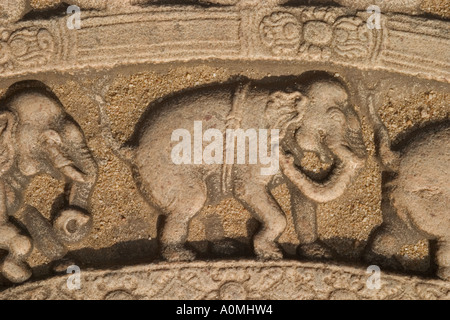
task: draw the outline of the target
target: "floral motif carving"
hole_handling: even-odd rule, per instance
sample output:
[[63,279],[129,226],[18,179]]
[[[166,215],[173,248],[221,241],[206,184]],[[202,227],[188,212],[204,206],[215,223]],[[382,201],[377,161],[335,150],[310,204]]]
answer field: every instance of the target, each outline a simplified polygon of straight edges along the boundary
[[366,283],[368,275],[362,269],[315,263],[303,263],[291,261],[269,263],[252,261],[220,261],[222,262],[168,263],[147,265],[111,270],[84,271],[81,276],[81,290],[69,290],[66,284],[68,276],[62,276],[5,290],[0,295],[1,300],[34,298],[45,299],[108,299],[112,300],[135,299],[241,299],[378,299],[449,299],[450,287],[448,282],[383,274],[381,288],[376,290],[367,289]]
[[351,17],[339,16],[335,11],[322,9],[318,10],[314,9],[304,11],[300,14],[295,15],[288,12],[275,12],[264,17],[260,25],[260,33],[263,44],[267,47],[275,54],[290,56],[303,55],[316,59],[328,59],[334,55],[340,58],[348,59],[357,58],[365,58],[370,55],[373,44],[373,39],[372,32],[366,26],[365,22],[360,17]]
[[35,67],[44,65],[49,62],[54,54],[54,49],[55,43],[52,35],[47,29],[35,27],[28,27],[13,32],[5,31],[1,32],[0,45],[0,71],[11,70],[18,66],[25,67]]

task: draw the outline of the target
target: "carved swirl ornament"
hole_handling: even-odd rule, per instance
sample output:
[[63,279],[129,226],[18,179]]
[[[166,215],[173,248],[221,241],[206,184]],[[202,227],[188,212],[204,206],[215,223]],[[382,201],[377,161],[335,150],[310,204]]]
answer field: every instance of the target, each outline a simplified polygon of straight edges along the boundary
[[31,27],[29,28],[25,28],[11,32],[4,30],[1,33],[0,48],[0,71],[3,72],[9,71],[19,67],[25,67],[42,66],[50,63],[54,52],[55,42],[54,44],[53,36],[47,29],[35,27]]
[[331,11],[325,10],[321,11],[316,10],[312,11],[306,11],[296,15],[286,12],[275,12],[263,18],[260,27],[261,38],[263,42],[274,54],[290,56],[301,56],[323,60],[328,60],[332,55],[336,55],[340,58],[346,59],[359,58],[365,58],[369,57],[373,50],[375,40],[372,31],[366,27],[366,22],[362,19],[358,17],[340,17]]

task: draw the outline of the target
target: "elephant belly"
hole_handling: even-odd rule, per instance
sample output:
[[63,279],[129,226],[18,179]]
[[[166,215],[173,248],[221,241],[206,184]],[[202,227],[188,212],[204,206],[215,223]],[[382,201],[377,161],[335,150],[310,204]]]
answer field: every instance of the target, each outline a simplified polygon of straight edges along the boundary
[[406,151],[402,159],[401,165],[396,183],[397,187],[394,193],[394,202],[397,208],[401,210],[406,210],[412,223],[420,229],[433,237],[449,237],[450,223],[450,151],[449,147],[450,143],[450,128],[446,127],[436,131],[426,137],[414,142]]
[[[205,164],[203,160],[203,151],[208,144],[203,138],[203,133],[209,129],[215,129],[225,133],[226,119],[231,107],[231,90],[218,90],[207,94],[201,91],[179,97],[175,97],[163,102],[154,108],[154,112],[149,115],[147,122],[143,124],[144,130],[138,140],[133,160],[136,170],[136,180],[143,194],[151,203],[164,210],[175,203],[187,198],[195,197],[200,189],[207,193],[209,177],[220,177],[222,169],[222,164]],[[180,154],[190,154],[185,162],[177,164],[173,157],[173,150],[183,142],[186,147]],[[195,145],[199,141],[202,145],[200,156],[195,154]],[[181,131],[182,138],[179,134],[173,134]],[[212,183],[214,190],[217,183]]]

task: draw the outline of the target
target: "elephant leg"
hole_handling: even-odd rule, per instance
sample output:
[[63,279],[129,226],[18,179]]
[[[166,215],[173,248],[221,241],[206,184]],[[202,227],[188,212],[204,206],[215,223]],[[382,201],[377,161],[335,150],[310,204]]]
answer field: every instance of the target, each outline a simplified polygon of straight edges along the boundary
[[292,185],[290,185],[291,205],[291,210],[294,222],[295,229],[299,240],[302,245],[310,244],[315,242],[318,238],[317,228],[316,213],[316,204],[303,195],[301,192]]
[[305,196],[292,184],[289,184],[289,188],[291,197],[291,210],[295,229],[300,243],[297,251],[299,255],[311,259],[329,259],[334,256],[334,252],[319,240],[317,228],[317,218],[316,214],[317,207],[316,203]]
[[436,263],[438,266],[438,271],[437,273],[440,278],[444,280],[450,281],[450,236],[449,238],[441,239],[438,243],[438,249],[436,255]]
[[192,219],[203,207],[207,199],[206,187],[201,184],[196,184],[186,188],[185,190],[179,190],[170,201],[170,205],[166,209],[166,218],[161,238],[162,252],[163,257],[169,261],[190,261],[195,259],[195,253],[185,248],[184,246],[188,236],[189,224]]
[[409,243],[404,235],[405,230],[401,227],[387,224],[381,227],[376,232],[373,239],[371,250],[376,254],[381,255],[387,258],[391,258],[395,256],[399,252],[401,248]]
[[399,253],[402,247],[409,245],[416,244],[422,237],[417,233],[406,226],[399,219],[398,223],[386,222],[376,230],[374,235],[364,257],[367,262],[374,263],[386,267],[399,270],[405,268],[401,260],[399,260]]
[[396,210],[390,206],[388,200],[384,199],[382,203],[383,219],[383,224],[375,231],[370,248],[373,253],[389,258],[393,257],[398,254],[399,251],[403,246],[408,245],[415,244],[424,237],[407,225],[398,215]]
[[260,259],[267,260],[275,260],[282,259],[283,255],[276,242],[286,227],[286,219],[283,212],[271,194],[270,194],[265,185],[258,185],[252,181],[245,183],[239,183],[235,185],[235,195],[238,201],[262,224],[262,228],[255,236],[253,240],[255,253]]
[[26,281],[31,275],[31,271],[28,265],[24,262],[31,252],[32,250],[32,245],[31,240],[27,237],[19,234],[19,232],[15,227],[8,223],[0,226],[0,248],[7,250],[9,253],[0,266],[0,271],[6,278],[15,283],[20,283]]

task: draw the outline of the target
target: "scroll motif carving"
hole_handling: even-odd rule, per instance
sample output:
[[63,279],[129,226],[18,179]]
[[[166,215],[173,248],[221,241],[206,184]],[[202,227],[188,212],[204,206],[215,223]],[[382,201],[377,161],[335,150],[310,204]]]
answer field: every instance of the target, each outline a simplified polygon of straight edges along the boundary
[[307,56],[311,58],[328,60],[333,54],[345,59],[359,58],[363,59],[371,56],[374,45],[374,41],[372,31],[367,28],[365,21],[358,17],[338,17],[335,12],[324,9],[319,10],[305,10],[296,16],[288,12],[276,12],[264,17],[260,25],[260,33],[262,41],[274,54],[281,54],[289,56]]
[[54,42],[52,34],[47,29],[35,27],[30,27],[11,32],[5,30],[1,33],[0,46],[0,72],[4,72],[7,70],[12,70],[17,67],[34,67],[44,65],[50,61],[55,53]]
[[[343,8],[336,7],[278,6],[274,2],[244,1],[231,5],[202,8],[191,5],[183,7],[184,15],[178,15],[180,7],[172,6],[172,10],[161,11],[157,6],[135,6],[118,1],[122,4],[111,4],[111,8],[99,11],[83,10],[82,29],[73,31],[66,28],[66,17],[54,17],[51,27],[47,20],[26,21],[6,25],[0,48],[0,59],[11,59],[8,42],[11,34],[27,28],[46,29],[53,37],[53,51],[55,55],[47,56],[52,51],[46,47],[45,57],[49,63],[33,65],[33,72],[44,72],[52,70],[64,73],[70,70],[125,65],[136,63],[156,63],[216,58],[234,61],[252,61],[261,58],[277,61],[287,61],[296,60],[303,63],[313,63],[321,60],[361,69],[386,70],[445,82],[449,78],[447,52],[449,42],[445,32],[448,22],[432,19],[425,21],[417,17],[398,15],[386,15],[386,11],[382,11],[383,30],[371,30],[365,27],[369,15],[364,11],[351,13]],[[1,77],[24,74],[29,71],[29,65],[13,64],[13,68],[7,68],[3,60]],[[197,21],[211,32],[199,34],[197,24],[191,21]],[[117,28],[123,28],[119,44],[114,36]],[[138,36],[142,30],[148,30],[149,37]],[[434,44],[431,46],[418,46],[416,41]],[[118,14],[123,23],[118,27],[115,21]],[[133,46],[135,54],[130,56],[128,49]],[[60,40],[71,38],[70,42]]]
[[367,30],[366,24],[363,20],[352,17],[350,18],[344,18],[338,19],[334,25],[334,30],[333,45],[335,52],[339,55],[350,59],[357,58],[363,58],[370,55],[372,47],[371,43],[372,37],[372,33]]
[[264,18],[260,26],[260,31],[262,40],[266,46],[270,47],[275,54],[295,55],[299,51],[302,34],[302,26],[293,14],[282,12],[276,12]]

